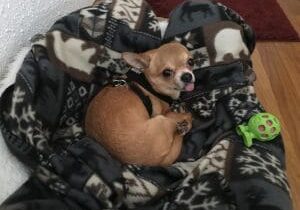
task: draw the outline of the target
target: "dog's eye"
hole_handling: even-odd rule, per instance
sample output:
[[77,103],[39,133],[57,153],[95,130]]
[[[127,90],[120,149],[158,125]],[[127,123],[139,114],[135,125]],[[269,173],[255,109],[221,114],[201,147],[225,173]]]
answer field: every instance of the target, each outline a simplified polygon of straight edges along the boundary
[[193,65],[194,67],[195,61],[194,63],[194,59],[190,58],[189,60],[188,58],[187,64],[192,67]]
[[170,69],[165,69],[162,73],[165,78],[171,77],[173,75],[173,71]]

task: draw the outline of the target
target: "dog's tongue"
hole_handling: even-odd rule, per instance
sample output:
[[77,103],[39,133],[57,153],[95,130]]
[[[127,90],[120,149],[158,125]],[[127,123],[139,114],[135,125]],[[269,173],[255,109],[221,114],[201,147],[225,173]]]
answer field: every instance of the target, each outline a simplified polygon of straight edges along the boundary
[[186,91],[193,91],[194,89],[194,83],[188,83],[187,85],[186,83],[185,90]]

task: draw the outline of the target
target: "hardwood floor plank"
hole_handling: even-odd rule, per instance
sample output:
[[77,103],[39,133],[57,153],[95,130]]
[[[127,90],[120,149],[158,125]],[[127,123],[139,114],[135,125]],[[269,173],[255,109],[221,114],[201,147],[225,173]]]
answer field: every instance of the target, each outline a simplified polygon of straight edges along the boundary
[[298,33],[300,36],[300,1],[298,0],[277,0],[280,5],[288,18],[294,27],[295,29]]
[[[300,125],[300,114],[298,106],[300,102],[299,99],[299,91],[300,85],[293,79],[298,73],[296,66],[297,56],[295,51],[287,46],[283,46],[277,47],[275,43],[263,43],[258,46],[258,50],[266,72],[269,78],[279,109],[284,116],[289,127],[290,135],[295,138],[300,135],[300,130],[298,129]],[[289,51],[294,53],[290,53],[290,62],[286,62],[285,60],[281,58],[281,53],[288,53]],[[300,143],[300,142],[296,141],[295,143]]]
[[299,165],[300,155],[300,105],[300,57],[300,43],[290,43],[267,42],[263,43],[258,43],[256,50],[253,56],[254,69],[257,75],[257,80],[255,84],[258,97],[267,110],[268,111],[278,116],[281,122],[283,128],[282,133],[284,138],[286,153],[286,161],[288,177],[291,186],[291,190],[293,198],[294,208],[296,210],[300,209],[300,169]]

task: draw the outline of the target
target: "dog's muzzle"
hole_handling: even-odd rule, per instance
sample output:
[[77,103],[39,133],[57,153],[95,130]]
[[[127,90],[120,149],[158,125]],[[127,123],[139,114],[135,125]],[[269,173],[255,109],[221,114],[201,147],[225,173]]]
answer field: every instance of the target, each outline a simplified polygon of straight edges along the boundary
[[193,91],[195,86],[194,84],[195,80],[195,77],[193,73],[188,69],[183,69],[176,75],[176,79],[182,90],[185,91],[190,92],[188,91]]

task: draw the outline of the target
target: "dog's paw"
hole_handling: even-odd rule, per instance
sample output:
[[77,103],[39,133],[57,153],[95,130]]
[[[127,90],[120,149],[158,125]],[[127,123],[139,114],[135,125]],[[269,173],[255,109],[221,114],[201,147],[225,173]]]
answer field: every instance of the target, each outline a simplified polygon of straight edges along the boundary
[[179,122],[176,124],[177,132],[179,135],[184,136],[190,129],[189,122],[186,120],[182,120],[184,121]]

